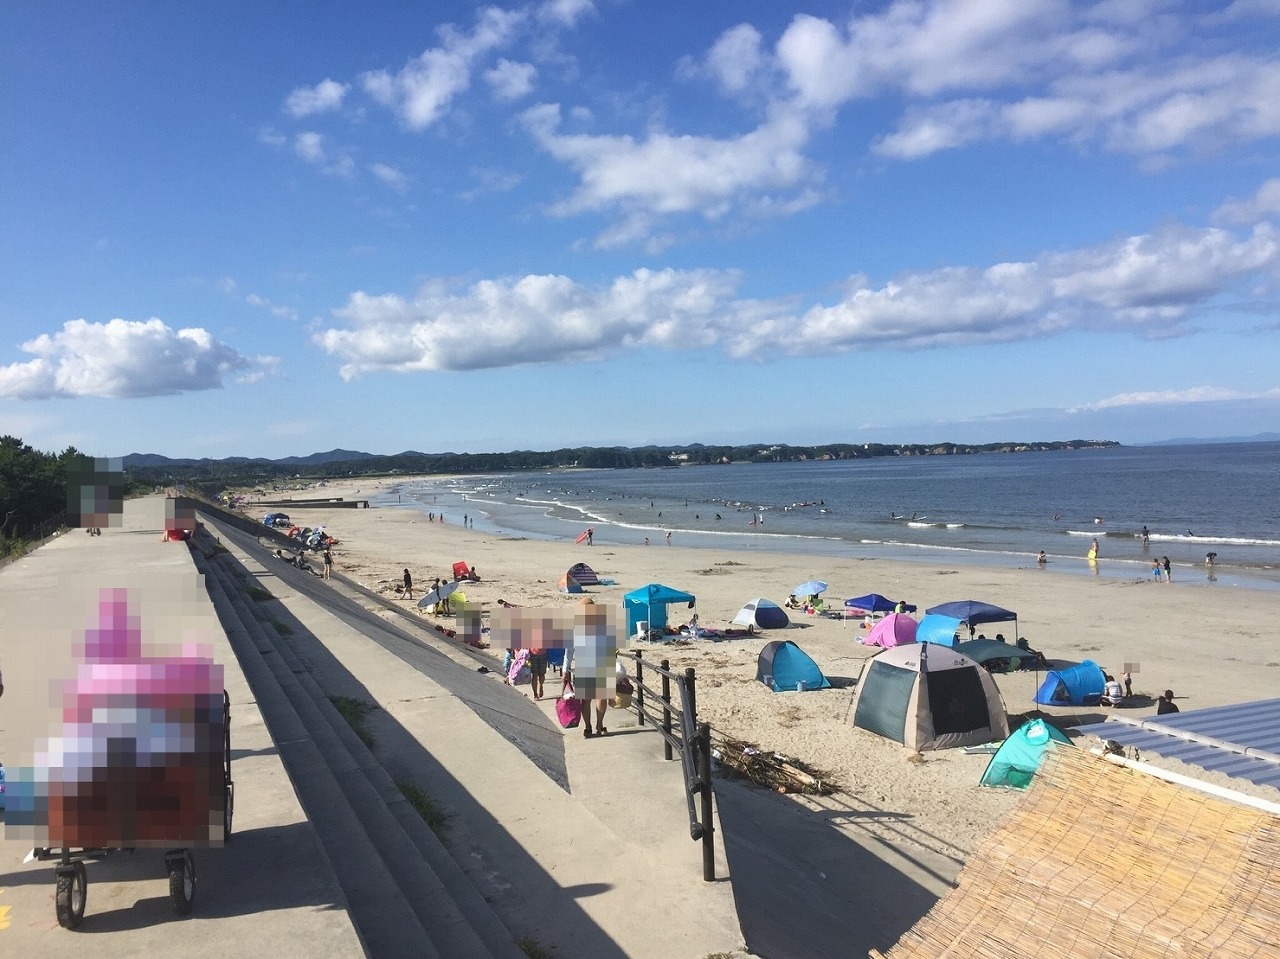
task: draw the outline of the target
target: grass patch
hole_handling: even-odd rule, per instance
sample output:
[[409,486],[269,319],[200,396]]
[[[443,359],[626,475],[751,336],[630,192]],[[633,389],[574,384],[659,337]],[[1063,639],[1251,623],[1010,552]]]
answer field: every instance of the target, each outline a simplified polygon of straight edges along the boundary
[[365,716],[375,708],[374,704],[367,701],[351,697],[341,696],[334,696],[329,699],[338,711],[365,745],[372,749],[374,744],[372,735],[365,724]]
[[[410,783],[397,781],[396,785],[409,803],[441,841],[445,840],[451,815],[447,812],[433,799],[422,790]],[[525,950],[528,955],[536,955]]]
[[256,584],[250,584],[245,587],[246,594],[255,601],[262,602],[273,599],[273,595],[266,589]]
[[552,959],[552,953],[531,937],[526,936],[515,939],[517,946],[531,959]]

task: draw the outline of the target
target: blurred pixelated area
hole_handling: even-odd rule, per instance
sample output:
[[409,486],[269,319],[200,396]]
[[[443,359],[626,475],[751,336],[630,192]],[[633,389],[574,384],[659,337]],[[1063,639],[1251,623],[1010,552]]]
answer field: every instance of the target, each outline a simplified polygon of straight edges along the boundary
[[68,524],[74,527],[93,530],[122,526],[124,488],[124,473],[122,460],[118,458],[96,458],[85,456],[73,458],[67,467]]
[[7,782],[5,835],[46,847],[125,848],[220,845],[224,838],[227,724],[222,667],[185,621],[198,596],[199,578],[191,571],[147,590],[154,608],[150,620],[179,642],[156,643],[151,629],[144,629],[140,591],[125,587],[91,587],[87,583],[63,584],[68,600],[56,608],[12,609],[4,626],[7,674],[23,679],[20,701],[11,702],[25,722],[7,722]]
[[196,508],[194,500],[184,497],[167,497],[165,503],[164,538],[173,541],[190,539],[196,528]]
[[617,606],[584,602],[571,607],[541,608],[505,606],[492,610],[490,616],[490,642],[494,647],[515,650],[565,650],[572,665],[575,690],[580,698],[607,698],[614,694],[617,651],[626,648],[623,611]]

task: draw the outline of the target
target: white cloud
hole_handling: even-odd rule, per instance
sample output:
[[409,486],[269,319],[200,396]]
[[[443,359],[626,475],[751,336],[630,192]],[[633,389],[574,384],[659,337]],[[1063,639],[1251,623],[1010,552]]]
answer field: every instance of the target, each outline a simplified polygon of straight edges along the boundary
[[1280,215],[1280,178],[1273,178],[1264,182],[1251,198],[1242,201],[1233,199],[1223,204],[1214,214],[1214,221],[1235,224],[1250,224],[1262,219],[1272,218]]
[[326,138],[322,134],[312,131],[305,131],[297,134],[294,139],[294,152],[308,164],[320,167],[327,174],[351,178],[355,172],[355,162],[349,154],[343,151],[333,151],[329,149]]
[[1070,413],[1088,412],[1119,408],[1178,405],[1232,401],[1270,400],[1280,398],[1280,388],[1262,391],[1249,391],[1213,386],[1201,386],[1182,390],[1166,390],[1124,393],[1066,410]]
[[279,305],[256,293],[249,293],[244,298],[245,302],[252,306],[262,309],[279,318],[290,319],[297,319],[297,314],[295,310],[287,306]]
[[413,299],[355,293],[336,315],[347,326],[320,331],[315,339],[327,351],[345,360],[340,373],[346,380],[373,370],[411,371],[464,370],[589,359],[625,348],[648,346],[688,349],[710,345],[714,338],[710,326],[716,312],[729,300],[735,281],[731,275],[712,271],[638,270],[603,289],[590,289],[559,275],[531,275],[513,279],[483,281],[458,294],[436,285],[425,286]]
[[1280,233],[1265,223],[1242,237],[1219,229],[1174,226],[1090,248],[1046,254],[1032,261],[999,263],[983,268],[949,268],[905,274],[877,287],[861,276],[852,278],[838,304],[798,308],[794,302],[738,299],[738,275],[719,271],[640,270],[601,289],[588,288],[560,275],[484,281],[460,293],[429,285],[411,299],[355,293],[336,315],[342,323],[316,335],[325,350],[345,360],[340,373],[347,379],[374,370],[400,371],[451,370],[581,360],[642,346],[681,349],[717,347],[735,358],[758,358],[780,351],[802,355],[870,349],[934,349],[1045,338],[1081,328],[1156,337],[1192,333],[1186,322],[1192,311],[1263,277],[1280,275]]
[[494,67],[484,73],[484,77],[498,100],[513,101],[528,95],[532,91],[537,72],[533,64],[516,62],[501,58]]
[[1241,239],[1220,230],[1174,227],[1096,247],[1045,255],[1031,262],[1000,263],[986,268],[951,268],[904,275],[877,289],[857,280],[840,304],[809,309],[789,330],[776,321],[747,331],[731,344],[731,353],[750,352],[755,338],[779,338],[785,331],[788,348],[796,351],[881,346],[893,348],[932,348],[1037,339],[1074,329],[1134,330],[1152,338],[1186,333],[1185,320],[1191,309],[1233,290],[1239,282],[1280,269],[1280,239],[1272,227],[1263,224]]
[[740,24],[726,31],[720,36],[707,54],[706,67],[715,78],[723,90],[735,93],[746,89],[763,65],[761,49],[761,33],[749,24]]
[[543,21],[557,24],[567,27],[573,27],[587,15],[595,12],[595,7],[592,0],[545,0],[538,9],[538,18]]
[[548,153],[578,170],[582,181],[573,195],[551,208],[553,213],[564,215],[588,211],[641,211],[652,214],[698,213],[709,219],[719,219],[743,199],[776,190],[793,193],[813,173],[801,151],[810,132],[798,118],[779,111],[754,130],[738,137],[724,139],[674,135],[655,130],[639,141],[629,136],[598,136],[560,133],[560,113],[558,105],[541,104],[522,115],[527,129]]
[[325,162],[324,139],[322,134],[315,132],[301,132],[295,136],[294,149],[298,156],[309,163],[318,164]]
[[400,170],[392,166],[378,162],[370,164],[369,169],[381,182],[397,192],[403,194],[409,189],[409,178]]
[[436,122],[445,114],[455,97],[469,88],[473,69],[478,59],[508,43],[515,29],[526,18],[523,10],[506,11],[488,6],[479,12],[474,29],[469,33],[460,32],[452,24],[437,28],[441,44],[427,50],[393,75],[385,71],[374,71],[363,75],[361,79],[366,92],[378,102],[395,110],[409,130],[422,130]]
[[66,322],[59,333],[42,335],[21,345],[22,350],[36,357],[29,361],[0,367],[0,396],[27,399],[59,397],[86,397],[125,398],[164,395],[219,388],[225,375],[251,370],[257,363],[198,328],[173,330],[156,317],[146,321],[112,320],[104,324],[77,320]]
[[340,108],[343,100],[350,86],[327,78],[313,87],[301,87],[293,90],[286,99],[284,109],[294,117],[299,118]]

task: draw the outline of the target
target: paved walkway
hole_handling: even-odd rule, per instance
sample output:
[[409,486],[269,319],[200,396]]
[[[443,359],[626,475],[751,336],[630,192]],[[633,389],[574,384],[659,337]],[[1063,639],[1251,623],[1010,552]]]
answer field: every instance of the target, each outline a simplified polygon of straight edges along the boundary
[[155,628],[157,641],[195,638],[214,647],[232,702],[232,753],[236,795],[234,839],[226,848],[196,850],[198,884],[193,915],[182,921],[173,915],[160,850],[141,850],[89,864],[86,917],[78,932],[61,929],[55,918],[52,863],[21,863],[32,842],[5,837],[0,843],[0,954],[15,957],[129,957],[164,955],[188,957],[269,956],[281,959],[362,956],[364,949],[347,915],[345,901],[312,826],[308,823],[209,601],[199,586],[186,545],[160,542],[164,500],[153,498],[126,502],[124,529],[105,529],[99,538],[72,531],[0,571],[0,655],[7,689],[0,703],[0,758],[13,759],[17,717],[36,713],[36,695],[47,696],[47,680],[70,664],[70,646],[96,609],[97,587],[128,586],[140,600],[143,628]]
[[[729,881],[702,883],[700,846],[689,838],[678,762],[664,763],[657,733],[635,727],[634,714],[612,714],[609,737],[588,740],[562,732],[551,718],[551,700],[538,703],[477,670],[471,652],[385,612],[350,587],[309,577],[271,559],[252,536],[227,528],[217,532],[248,574],[277,598],[262,605],[288,627],[290,652],[326,694],[366,698],[380,706],[369,717],[375,754],[395,779],[420,785],[449,815],[447,848],[515,937],[559,957],[701,957],[740,949],[743,941]],[[0,845],[0,953],[17,956],[120,955],[357,957],[365,953],[322,841],[304,814],[269,731],[183,544],[161,542],[162,498],[126,502],[125,526],[92,538],[74,530],[0,572],[0,655],[8,688],[0,704],[0,757],[9,757],[16,732],[12,718],[26,713],[50,676],[65,675],[77,629],[82,631],[98,586],[129,586],[139,598],[142,620],[163,640],[196,638],[213,646],[232,699],[233,775],[236,782],[235,838],[226,848],[196,851],[199,884],[194,912],[183,920],[172,915],[159,851],[143,850],[90,863],[86,919],[76,933],[59,928],[54,917],[52,864],[20,862],[31,843],[6,837]],[[717,873],[728,875],[723,845],[717,845]]]

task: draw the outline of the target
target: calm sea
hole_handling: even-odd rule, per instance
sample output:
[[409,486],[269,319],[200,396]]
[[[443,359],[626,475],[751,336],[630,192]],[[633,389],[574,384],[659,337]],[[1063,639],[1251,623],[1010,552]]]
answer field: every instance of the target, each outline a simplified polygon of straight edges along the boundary
[[[465,513],[478,529],[534,538],[570,540],[592,525],[595,542],[664,545],[668,531],[673,545],[726,550],[777,550],[816,554],[1003,566],[1034,566],[1036,552],[1045,550],[1050,571],[1128,578],[1150,575],[1151,559],[1167,555],[1175,566],[1196,568],[1174,578],[1259,587],[1280,586],[1280,442],[873,459],[855,461],[704,466],[649,470],[586,470],[476,476],[387,486],[373,502],[445,513],[448,522],[461,522]],[[1099,561],[1092,565],[1084,559],[1094,537],[1099,541]],[[1139,533],[1145,524],[1151,536],[1145,547]],[[1205,566],[1208,552],[1216,552],[1216,566]]]

